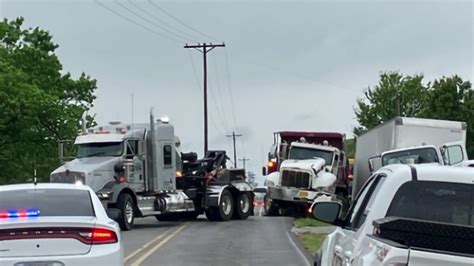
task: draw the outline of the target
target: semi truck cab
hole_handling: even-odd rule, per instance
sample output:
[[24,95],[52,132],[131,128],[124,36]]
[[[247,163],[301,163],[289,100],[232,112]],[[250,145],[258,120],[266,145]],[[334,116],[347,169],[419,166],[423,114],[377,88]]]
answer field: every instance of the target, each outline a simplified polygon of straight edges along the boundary
[[[197,153],[180,153],[180,140],[174,135],[174,128],[167,117],[155,120],[151,112],[149,124],[132,124],[126,125],[119,122],[112,122],[107,125],[86,129],[84,118],[82,132],[75,138],[74,145],[77,150],[76,157],[72,160],[64,163],[50,174],[50,181],[57,183],[72,183],[88,185],[96,192],[104,207],[121,210],[117,220],[122,230],[131,230],[136,217],[155,216],[159,221],[185,219],[193,219],[204,212],[208,219],[214,221],[226,221],[232,219],[247,219],[253,212],[253,196],[252,187],[245,180],[245,171],[241,169],[226,169],[226,151],[208,151],[203,159],[197,160]],[[63,148],[60,146],[60,158],[64,157]]]

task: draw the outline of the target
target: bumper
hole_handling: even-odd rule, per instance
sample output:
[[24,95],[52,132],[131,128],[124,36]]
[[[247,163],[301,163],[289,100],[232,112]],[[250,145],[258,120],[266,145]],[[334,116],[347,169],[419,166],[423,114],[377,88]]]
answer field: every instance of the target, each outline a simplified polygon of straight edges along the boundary
[[319,192],[306,190],[302,190],[294,188],[286,188],[268,187],[267,197],[272,200],[279,201],[288,202],[296,205],[300,205],[309,206],[317,199],[328,200],[332,200],[332,195],[329,195],[323,192]]
[[102,265],[107,266],[124,265],[123,254],[123,249],[120,244],[113,244],[111,245],[103,245],[93,246],[88,254],[82,255],[56,256],[27,257],[17,257],[11,258],[7,257],[3,258],[0,258],[0,265],[3,266],[28,265],[36,265],[33,263],[27,264],[33,262],[55,262],[60,264],[52,264],[55,265],[75,266],[92,265]]

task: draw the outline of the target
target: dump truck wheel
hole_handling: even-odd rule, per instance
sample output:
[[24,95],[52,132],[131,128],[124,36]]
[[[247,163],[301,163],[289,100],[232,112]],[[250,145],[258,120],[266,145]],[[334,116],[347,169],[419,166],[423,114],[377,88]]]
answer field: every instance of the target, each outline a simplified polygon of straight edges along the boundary
[[253,202],[250,193],[243,192],[245,193],[239,193],[236,199],[234,204],[235,208],[233,218],[245,220],[246,219],[250,216],[253,211]]
[[125,193],[120,195],[119,195],[116,206],[121,211],[121,215],[117,220],[118,223],[122,231],[128,231],[133,228],[134,216],[134,206],[132,198],[129,194]]
[[281,213],[279,213],[279,208],[275,205],[273,201],[265,196],[264,200],[265,216],[277,216]]

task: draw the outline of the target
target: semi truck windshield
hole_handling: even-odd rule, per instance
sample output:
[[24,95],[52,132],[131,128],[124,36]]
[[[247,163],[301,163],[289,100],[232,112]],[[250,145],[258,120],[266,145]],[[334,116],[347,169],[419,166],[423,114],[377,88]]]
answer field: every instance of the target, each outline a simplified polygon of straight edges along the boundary
[[122,155],[123,151],[122,142],[106,142],[104,143],[93,143],[79,144],[77,148],[78,148],[77,157],[80,158],[86,157],[105,156],[118,156]]
[[328,165],[332,165],[333,157],[333,152],[324,150],[312,149],[305,148],[299,147],[292,147],[289,154],[289,159],[298,160],[310,159],[321,158],[325,160],[327,166]]
[[430,147],[431,148],[422,148],[402,151],[385,154],[382,158],[382,165],[384,166],[392,164],[412,164],[435,163],[439,163],[438,155],[435,149]]

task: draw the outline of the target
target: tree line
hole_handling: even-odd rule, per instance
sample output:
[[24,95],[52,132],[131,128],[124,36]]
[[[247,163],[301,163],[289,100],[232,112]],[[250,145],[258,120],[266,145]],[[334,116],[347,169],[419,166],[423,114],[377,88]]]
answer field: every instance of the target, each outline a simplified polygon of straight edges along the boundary
[[456,75],[446,77],[442,77],[425,83],[423,75],[404,75],[398,72],[385,72],[380,74],[380,79],[377,85],[370,87],[365,90],[364,97],[357,100],[355,111],[356,118],[359,125],[353,130],[356,137],[380,124],[381,124],[397,116],[426,118],[459,121],[463,121],[467,123],[467,151],[470,158],[474,157],[474,93],[471,82],[467,81]]
[[73,78],[70,73],[64,72],[61,63],[56,54],[56,49],[60,46],[52,41],[52,35],[48,32],[39,28],[23,28],[23,17],[10,21],[6,19],[0,22],[0,184],[31,181],[36,170],[39,181],[47,181],[51,171],[59,165],[58,152],[58,141],[72,139],[77,135],[79,128],[79,121],[83,113],[91,108],[95,98],[96,80],[83,73],[77,78]]

